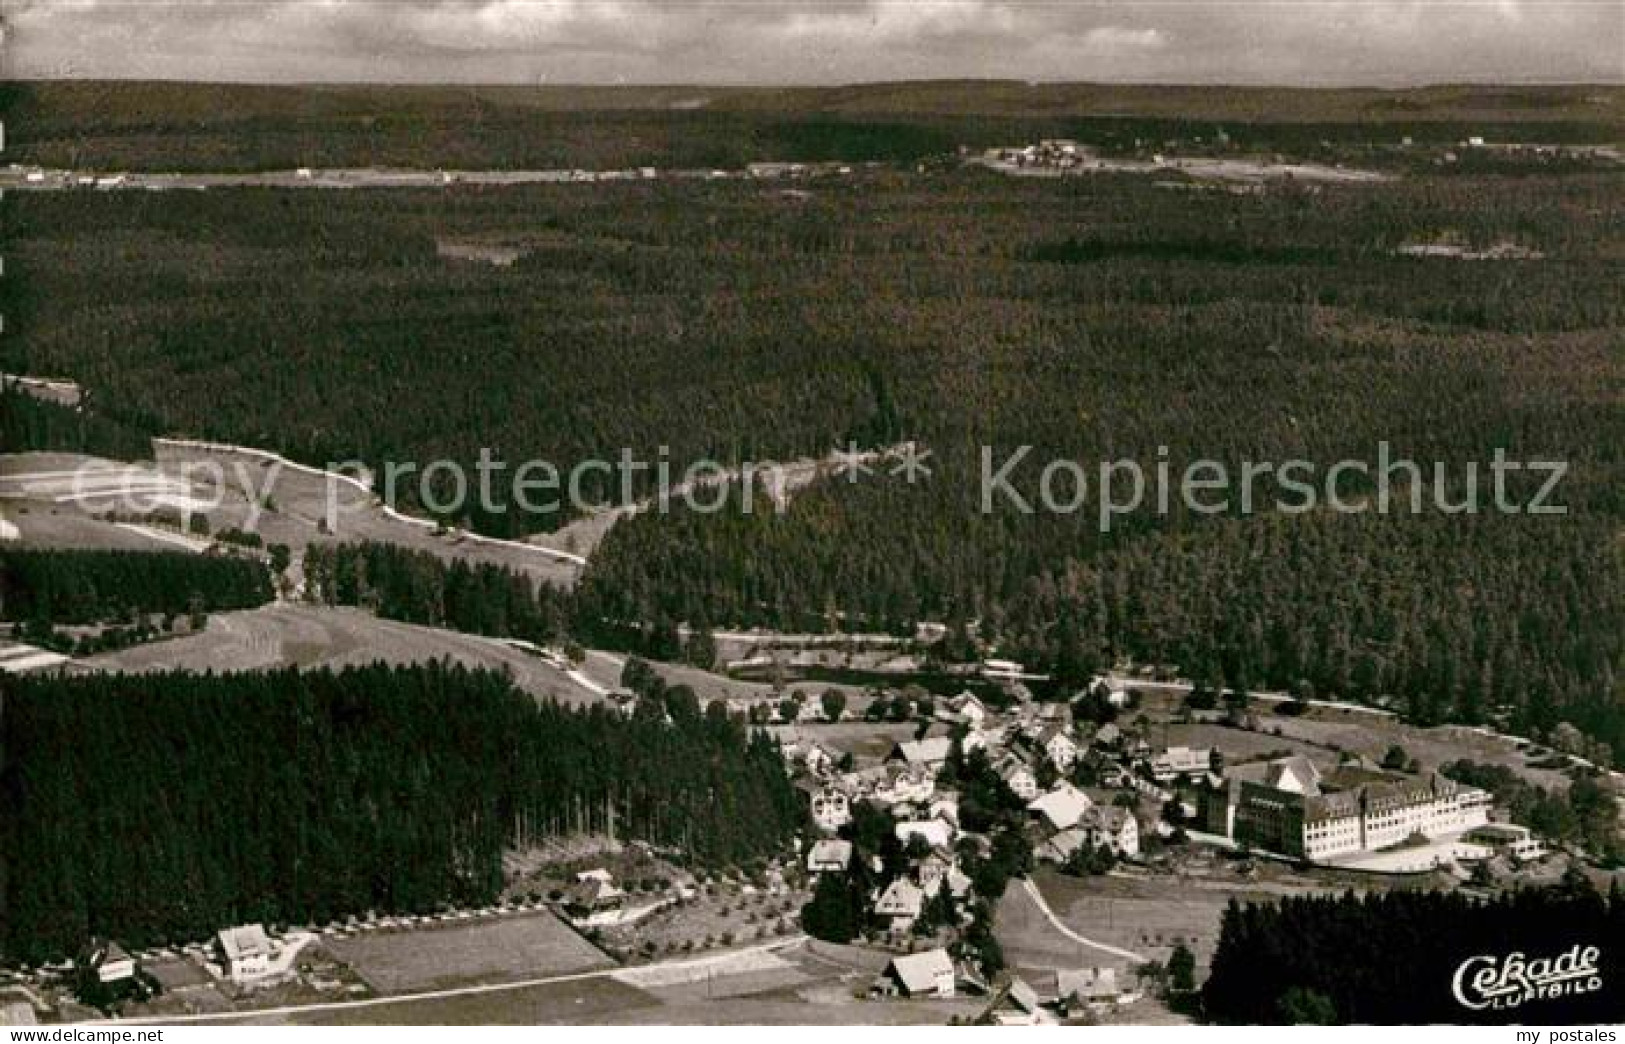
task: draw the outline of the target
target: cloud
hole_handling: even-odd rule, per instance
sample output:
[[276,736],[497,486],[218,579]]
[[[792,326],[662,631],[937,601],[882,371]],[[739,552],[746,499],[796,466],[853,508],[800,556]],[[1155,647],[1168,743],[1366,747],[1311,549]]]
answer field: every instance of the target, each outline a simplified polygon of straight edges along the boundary
[[883,0],[12,0],[8,57],[15,75],[299,81],[825,83],[918,77],[993,77],[1038,80],[1082,79],[1188,83],[1387,84],[1475,80],[1625,80],[1625,16],[1617,4],[1587,0]]

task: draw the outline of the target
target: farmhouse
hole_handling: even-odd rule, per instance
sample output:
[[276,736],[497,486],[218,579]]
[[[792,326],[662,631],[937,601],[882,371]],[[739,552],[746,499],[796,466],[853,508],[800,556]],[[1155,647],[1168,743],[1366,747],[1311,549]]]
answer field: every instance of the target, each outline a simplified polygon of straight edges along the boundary
[[222,929],[216,936],[216,952],[226,975],[234,981],[240,982],[267,974],[274,954],[273,946],[261,923]]
[[1069,727],[1057,724],[1048,726],[1038,737],[1038,746],[1052,765],[1063,774],[1070,773],[1079,755],[1078,745],[1071,739]]
[[1005,988],[999,990],[988,1007],[984,1017],[986,1021],[998,1026],[1032,1026],[1053,1022],[1052,1017],[1041,1008],[1038,993],[1029,983],[1018,977],[1012,979]]
[[137,974],[137,962],[117,941],[97,942],[91,949],[87,962],[88,967],[93,969],[98,981],[105,986],[115,986],[133,981]]
[[1088,844],[1095,847],[1105,846],[1118,856],[1135,857],[1139,855],[1140,847],[1138,821],[1129,809],[1113,806],[1096,806],[1087,811],[1080,823],[1080,828],[1084,830]]
[[1089,1009],[1098,1010],[1106,1006],[1132,1002],[1138,995],[1122,988],[1119,983],[1116,969],[1108,967],[1087,967],[1075,969],[1057,969],[1054,974],[1053,1001],[1064,1014]]
[[1212,761],[1211,749],[1205,748],[1192,748],[1181,746],[1173,746],[1152,757],[1150,767],[1153,778],[1160,783],[1169,783],[1181,777],[1202,775],[1209,772]]
[[946,735],[919,740],[907,741],[897,744],[888,760],[900,760],[911,766],[921,766],[932,769],[938,769],[946,760],[951,748],[951,741]]
[[1030,801],[1027,806],[1028,811],[1041,820],[1053,831],[1064,831],[1075,827],[1094,803],[1088,796],[1071,784],[1063,782],[1047,793]]
[[880,895],[875,904],[875,915],[890,919],[890,929],[896,933],[906,933],[920,916],[925,900],[924,891],[907,878],[897,878]]
[[625,900],[625,893],[615,885],[611,876],[607,871],[600,869],[577,874],[577,884],[569,891],[566,904],[570,912],[578,916],[588,916],[622,908]]
[[950,998],[955,995],[955,967],[945,948],[938,948],[919,953],[896,957],[885,968],[873,991],[882,995],[893,995],[907,997],[933,997]]

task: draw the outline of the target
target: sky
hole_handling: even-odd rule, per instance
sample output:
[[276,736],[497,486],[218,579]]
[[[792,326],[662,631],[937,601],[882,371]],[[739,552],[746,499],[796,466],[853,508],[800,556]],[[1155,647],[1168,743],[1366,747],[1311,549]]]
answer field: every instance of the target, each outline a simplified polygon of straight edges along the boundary
[[1625,0],[0,0],[7,21],[6,70],[12,76],[171,79],[262,82],[428,82],[552,84],[831,84],[904,79],[999,78],[1044,81],[1392,86],[1452,82],[1625,82]]

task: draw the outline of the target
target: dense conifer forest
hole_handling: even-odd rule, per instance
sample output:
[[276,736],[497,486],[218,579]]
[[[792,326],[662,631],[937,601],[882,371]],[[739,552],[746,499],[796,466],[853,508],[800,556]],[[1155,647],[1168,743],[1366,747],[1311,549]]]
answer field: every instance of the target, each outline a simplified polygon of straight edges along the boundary
[[[1617,940],[1625,937],[1625,894],[1599,895],[1581,876],[1556,889],[1524,890],[1481,901],[1458,893],[1413,891],[1284,899],[1266,904],[1231,902],[1223,917],[1219,941],[1202,995],[1206,1016],[1220,1023],[1419,1024],[1519,1021],[1528,1024],[1618,1023],[1625,1015],[1625,993],[1616,988],[1625,966]],[[1535,998],[1514,1009],[1465,1007],[1453,994],[1452,979],[1462,962],[1481,957],[1499,962],[1517,952],[1528,970],[1537,961],[1551,961],[1576,947],[1600,950],[1596,977],[1580,976],[1588,991],[1550,998]],[[1469,989],[1473,1004],[1484,998]]]
[[7,957],[29,962],[71,954],[91,935],[117,938],[132,948],[207,937],[223,925],[247,922],[304,923],[369,911],[429,911],[444,903],[486,904],[500,891],[502,851],[562,833],[591,830],[672,846],[702,865],[742,864],[777,852],[801,824],[801,809],[775,744],[713,710],[664,694],[629,719],[603,707],[575,710],[535,703],[495,673],[430,666],[225,675],[162,674],[7,680],[0,726],[0,854],[7,869],[0,943]]
[[149,459],[152,454],[149,434],[129,425],[110,420],[90,409],[77,409],[31,396],[5,381],[0,381],[0,452],[47,451],[68,452],[128,461]]
[[[646,111],[535,118],[603,142],[608,127],[662,125],[668,137],[638,139],[658,151],[695,125],[749,157],[846,148],[886,105],[919,135],[881,134],[930,161],[803,183],[675,181],[421,191],[11,194],[6,205],[11,312],[0,367],[81,379],[110,423],[266,446],[308,462],[475,460],[483,447],[504,461],[658,460],[777,460],[909,438],[931,449],[929,481],[826,479],[797,495],[787,512],[642,514],[610,532],[572,600],[577,622],[889,629],[932,618],[970,627],[984,643],[1069,678],[1123,657],[1176,665],[1190,677],[1380,700],[1424,722],[1500,720],[1537,734],[1567,720],[1625,754],[1624,414],[1619,331],[1625,323],[1617,170],[1500,156],[1395,160],[1398,137],[1459,142],[1467,119],[1510,140],[1593,140],[1563,124],[1589,103],[1561,90],[1521,127],[1498,122],[1491,91],[1419,92],[1413,108],[1357,92],[1317,98],[1348,121],[1339,128],[1223,116],[1233,148],[1300,148],[1310,158],[1363,163],[1354,133],[1395,139],[1365,157],[1397,180],[1230,191],[1178,175],[1011,178],[959,167],[939,140],[1022,142],[1034,129],[1007,95],[967,93],[968,124],[912,108],[912,97],[830,93],[826,119],[774,137],[769,101],[743,96],[694,119]],[[996,463],[1031,445],[1011,482],[1031,499],[1045,461],[1107,462],[1216,460],[1235,476],[1246,461],[1379,462],[1379,444],[1420,465],[1421,516],[1297,511],[1140,511],[1099,526],[1097,490],[1072,514],[982,508],[983,447]],[[1566,460],[1557,516],[1449,513],[1499,449],[1511,460]],[[469,620],[474,611],[440,604],[454,588],[490,592],[498,578],[419,581],[387,569],[368,597],[409,619]],[[1095,122],[1087,99],[1057,94],[1047,130],[1132,149],[1114,134],[1213,138],[1208,125]],[[384,157],[413,137],[369,118],[366,91],[325,95],[308,116],[353,130],[343,148]],[[448,520],[508,536],[561,524],[571,510],[459,512]],[[555,625],[506,596],[470,629],[548,634]],[[113,112],[107,141],[141,138],[172,156],[181,138]],[[279,126],[263,91],[228,89],[213,107]],[[445,242],[506,245],[520,254],[507,268],[441,255]],[[1401,246],[1516,247],[1499,261],[1403,255]],[[413,108],[421,128],[449,135],[464,97]],[[486,98],[494,128],[546,103],[500,92]],[[78,94],[22,92],[21,105],[76,112]],[[487,160],[497,134],[442,142]],[[591,474],[588,495],[612,497],[620,478]],[[1357,475],[1338,486],[1353,501],[1373,494]],[[1403,113],[1433,113],[1443,123],[1411,128]],[[1511,482],[1519,501],[1539,485],[1526,473]]]
[[497,637],[512,637],[540,643],[558,642],[569,634],[569,599],[564,593],[502,566],[453,561],[379,542],[310,545],[304,559],[306,597],[321,604],[363,607],[389,619]]
[[0,551],[0,619],[65,625],[122,622],[144,613],[173,615],[252,608],[268,603],[274,596],[271,574],[263,561],[250,557],[199,555],[182,552],[142,552],[79,550]]

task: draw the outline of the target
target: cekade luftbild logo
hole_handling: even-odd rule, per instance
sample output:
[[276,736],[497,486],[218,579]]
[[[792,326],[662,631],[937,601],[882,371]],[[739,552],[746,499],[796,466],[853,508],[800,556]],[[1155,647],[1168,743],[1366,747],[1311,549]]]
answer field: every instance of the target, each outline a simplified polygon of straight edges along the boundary
[[1530,960],[1521,952],[1513,952],[1503,957],[1482,955],[1469,958],[1457,968],[1452,981],[1452,990],[1459,1003],[1471,1010],[1508,1010],[1530,1001],[1555,999],[1595,992],[1601,989],[1600,947],[1576,945],[1561,955]]

